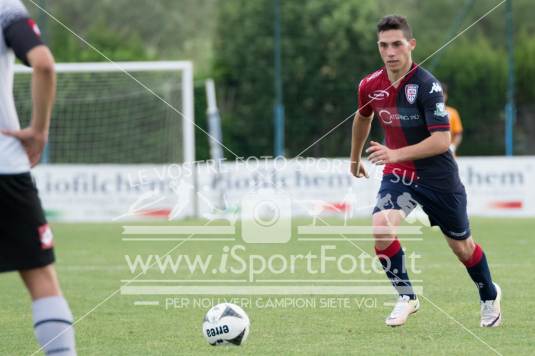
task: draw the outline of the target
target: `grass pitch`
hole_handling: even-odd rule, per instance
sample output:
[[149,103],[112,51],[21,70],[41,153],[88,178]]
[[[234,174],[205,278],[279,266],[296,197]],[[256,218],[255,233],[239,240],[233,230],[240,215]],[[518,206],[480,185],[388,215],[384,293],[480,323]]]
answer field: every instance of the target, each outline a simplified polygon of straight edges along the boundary
[[[244,306],[252,321],[251,332],[246,344],[240,347],[212,347],[205,342],[201,333],[201,323],[207,307],[185,303],[229,300],[229,296],[123,295],[118,288],[134,277],[124,256],[163,255],[177,245],[177,241],[143,242],[125,242],[121,224],[53,224],[56,244],[57,266],[64,294],[68,299],[76,319],[83,317],[76,325],[78,355],[209,355],[214,353],[268,355],[313,354],[450,355],[479,355],[486,354],[523,355],[531,354],[535,351],[534,324],[532,314],[535,309],[535,286],[533,282],[535,235],[535,219],[472,219],[473,236],[483,247],[489,261],[494,278],[502,287],[504,297],[502,307],[504,320],[501,327],[493,329],[479,328],[479,305],[477,292],[464,268],[449,250],[439,231],[424,228],[423,241],[402,242],[408,256],[414,251],[423,257],[417,263],[423,273],[410,278],[421,279],[424,292],[420,311],[411,317],[405,327],[387,328],[383,322],[392,307],[383,304],[394,301],[393,296],[379,295],[333,296],[237,296],[253,304]],[[0,275],[0,317],[2,328],[0,335],[0,355],[30,355],[39,348],[33,337],[30,300],[16,273]],[[295,236],[288,244],[248,245],[247,252],[266,256],[318,252],[318,245],[296,242]],[[238,242],[186,242],[175,249],[169,256],[203,254],[221,255],[224,247]],[[279,274],[261,274],[265,278],[325,278],[386,279],[382,274],[363,275],[361,271],[341,276],[329,271],[312,277],[305,271],[288,272]],[[164,273],[152,267],[138,279],[195,279],[207,276],[200,273],[190,273],[183,264],[175,270]],[[354,244],[337,240],[332,254],[362,253]],[[364,251],[373,252],[372,242],[355,242]],[[141,301],[158,301],[159,305],[134,305]],[[308,306],[290,304],[297,299],[310,302]],[[176,298],[170,307],[168,298]],[[212,278],[220,278],[221,274],[212,274]]]

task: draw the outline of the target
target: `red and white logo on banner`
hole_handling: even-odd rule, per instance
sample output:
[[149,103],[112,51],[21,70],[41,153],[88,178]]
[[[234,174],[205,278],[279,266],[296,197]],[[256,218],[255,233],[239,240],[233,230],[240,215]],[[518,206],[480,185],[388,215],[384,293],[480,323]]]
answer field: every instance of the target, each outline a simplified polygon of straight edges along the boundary
[[49,249],[53,247],[53,234],[48,224],[44,224],[46,225],[43,225],[38,228],[41,244],[41,248],[44,249]]

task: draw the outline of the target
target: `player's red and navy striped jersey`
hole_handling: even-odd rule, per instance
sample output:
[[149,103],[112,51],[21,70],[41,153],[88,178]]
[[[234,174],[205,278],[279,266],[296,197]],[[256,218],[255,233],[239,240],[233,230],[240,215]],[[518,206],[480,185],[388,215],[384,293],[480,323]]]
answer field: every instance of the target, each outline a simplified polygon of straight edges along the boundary
[[[393,86],[388,77],[384,67],[364,78],[359,85],[358,95],[359,111],[362,116],[368,117],[375,113],[384,130],[386,146],[392,149],[396,149],[418,143],[431,135],[435,131],[449,131],[450,126],[440,83],[431,73],[415,64],[413,64],[409,72],[400,82],[397,88]],[[443,191],[455,191],[461,185],[459,177],[457,165],[450,151],[435,156],[413,161],[408,161],[386,165],[384,169],[384,175],[394,174],[408,181],[418,180],[418,183]]]

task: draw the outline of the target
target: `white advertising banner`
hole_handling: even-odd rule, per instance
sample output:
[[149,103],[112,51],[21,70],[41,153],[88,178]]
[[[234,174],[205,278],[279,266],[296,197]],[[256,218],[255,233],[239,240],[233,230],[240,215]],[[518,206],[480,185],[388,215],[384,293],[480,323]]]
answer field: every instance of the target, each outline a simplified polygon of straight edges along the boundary
[[[44,165],[36,168],[33,172],[49,220],[62,221],[117,221],[153,218],[178,219],[195,216],[210,217],[232,214],[247,219],[246,214],[262,214],[262,209],[273,209],[266,201],[273,201],[281,213],[290,216],[317,216],[334,215],[346,218],[368,216],[373,208],[380,183],[382,168],[368,166],[371,179],[357,179],[350,176],[347,159],[321,159],[282,160],[264,159],[223,163],[219,168],[212,164],[200,164],[195,172],[191,165]],[[535,168],[535,157],[471,157],[458,159],[461,177],[468,194],[469,214],[476,216],[535,216],[535,187],[531,183]],[[260,210],[246,209],[261,206]]]
[[41,165],[34,169],[32,173],[35,179],[43,205],[49,220],[64,221],[110,221],[130,219],[157,218],[167,218],[175,210],[180,217],[192,216],[194,212],[192,203],[182,204],[192,200],[192,185],[187,183],[191,181],[192,173],[186,171],[187,167],[178,165]]
[[468,206],[469,214],[479,216],[528,216],[535,217],[535,188],[534,184],[535,166],[535,157],[487,157],[483,158],[477,157],[458,158],[459,171],[468,195]]
[[[243,208],[259,205],[263,199],[273,201],[277,206],[284,207],[281,212],[293,216],[337,215],[347,217],[369,215],[375,202],[375,196],[379,187],[380,179],[354,179],[349,173],[349,161],[341,159],[320,159],[280,160],[251,160],[235,163],[226,163],[221,166],[220,173],[211,171],[207,166],[201,167],[198,181],[200,189],[200,212],[203,216],[221,208],[231,211],[240,211],[242,216],[253,213]],[[209,202],[220,202],[213,207]],[[377,169],[376,175],[380,176],[381,172]]]

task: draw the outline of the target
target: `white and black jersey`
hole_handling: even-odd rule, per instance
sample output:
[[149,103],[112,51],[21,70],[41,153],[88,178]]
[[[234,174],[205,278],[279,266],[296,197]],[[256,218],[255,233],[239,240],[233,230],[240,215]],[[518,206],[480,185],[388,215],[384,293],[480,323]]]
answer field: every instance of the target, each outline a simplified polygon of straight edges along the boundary
[[[0,129],[18,130],[20,126],[13,97],[13,81],[15,56],[20,59],[23,63],[28,64],[26,55],[34,47],[42,44],[37,26],[30,17],[26,9],[20,0],[0,0]],[[21,144],[17,139],[0,134],[0,174],[15,174],[30,171],[30,162]]]
[[[0,272],[31,269],[46,266],[54,262],[53,235],[48,225],[39,199],[37,190],[29,172],[30,166],[28,157],[21,144],[17,139],[0,134]],[[16,112],[13,94],[13,82],[15,57],[19,58],[23,63],[28,64],[27,55],[31,49],[42,44],[37,27],[30,18],[25,8],[19,0],[0,0],[0,129],[16,130],[20,128],[19,120]]]

